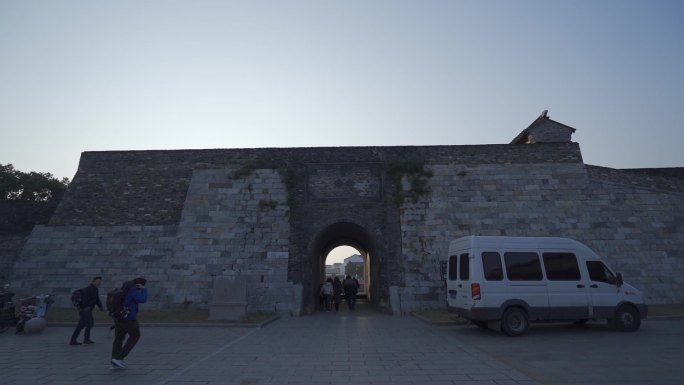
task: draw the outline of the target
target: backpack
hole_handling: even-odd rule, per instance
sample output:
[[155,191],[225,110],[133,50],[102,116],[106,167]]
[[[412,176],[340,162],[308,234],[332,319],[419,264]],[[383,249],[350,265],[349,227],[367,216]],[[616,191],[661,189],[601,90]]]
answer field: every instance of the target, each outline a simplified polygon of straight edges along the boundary
[[71,302],[75,307],[80,308],[82,301],[82,289],[78,289],[78,290],[73,291],[71,297]]
[[121,287],[110,290],[107,294],[106,305],[108,313],[111,318],[115,320],[121,320],[127,317],[130,313],[130,309],[125,305],[125,301],[126,295],[128,291],[132,286],[129,281]]
[[327,282],[325,282],[322,287],[321,290],[321,294],[326,295],[332,295],[333,293],[333,288],[331,283]]
[[344,281],[343,286],[345,293],[345,295],[356,295],[358,291],[358,289],[356,285],[356,282],[352,279],[348,279]]

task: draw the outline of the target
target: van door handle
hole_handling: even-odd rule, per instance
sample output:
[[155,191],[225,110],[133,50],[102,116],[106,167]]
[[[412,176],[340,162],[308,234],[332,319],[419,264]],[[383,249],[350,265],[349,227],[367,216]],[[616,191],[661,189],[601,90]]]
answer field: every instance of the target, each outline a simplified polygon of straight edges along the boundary
[[586,286],[582,284],[577,284],[576,287],[579,288],[583,288]]
[[462,288],[462,284],[458,284],[457,287]]
[[593,284],[589,286],[592,288],[598,288],[598,285],[597,284]]

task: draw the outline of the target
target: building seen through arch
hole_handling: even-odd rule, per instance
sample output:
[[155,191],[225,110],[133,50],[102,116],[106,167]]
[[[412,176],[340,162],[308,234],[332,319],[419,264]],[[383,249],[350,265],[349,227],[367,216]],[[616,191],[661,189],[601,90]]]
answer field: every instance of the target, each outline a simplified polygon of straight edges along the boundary
[[[346,276],[350,276],[356,279],[359,283],[359,295],[365,295],[366,287],[366,281],[368,280],[366,268],[368,264],[366,261],[367,257],[361,255],[355,249],[355,253],[350,255],[339,262],[332,261],[331,257],[335,251],[334,249],[327,257],[325,264],[325,279],[330,278],[334,279],[336,277],[343,281]],[[335,249],[337,250],[341,249],[344,247],[339,247]]]

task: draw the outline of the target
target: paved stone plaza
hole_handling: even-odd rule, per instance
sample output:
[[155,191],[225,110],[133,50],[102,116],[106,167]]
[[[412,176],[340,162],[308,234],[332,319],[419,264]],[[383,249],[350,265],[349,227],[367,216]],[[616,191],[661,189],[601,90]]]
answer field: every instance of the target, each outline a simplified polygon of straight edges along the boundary
[[229,384],[241,385],[274,384],[434,385],[459,384],[480,385],[679,384],[684,375],[684,322],[677,320],[647,321],[640,332],[627,334],[617,333],[597,324],[580,330],[562,326],[533,326],[529,334],[521,338],[509,338],[497,333],[468,326],[435,326],[410,316],[392,316],[366,311],[319,313],[311,316],[282,318],[261,328],[217,327],[143,327],[141,340],[127,360],[129,368],[125,370],[110,370],[108,363],[112,337],[107,336],[108,327],[97,327],[93,332],[94,345],[67,346],[72,328],[52,326],[39,335],[15,335],[10,331],[0,335],[0,384],[84,384],[206,385]]

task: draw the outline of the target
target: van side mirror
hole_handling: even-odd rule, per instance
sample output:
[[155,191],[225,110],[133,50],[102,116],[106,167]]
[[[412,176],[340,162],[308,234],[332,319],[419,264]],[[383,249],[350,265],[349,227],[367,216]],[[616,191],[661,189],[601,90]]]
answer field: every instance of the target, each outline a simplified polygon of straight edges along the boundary
[[616,285],[619,287],[623,285],[624,283],[623,278],[621,273],[617,273],[616,276]]

